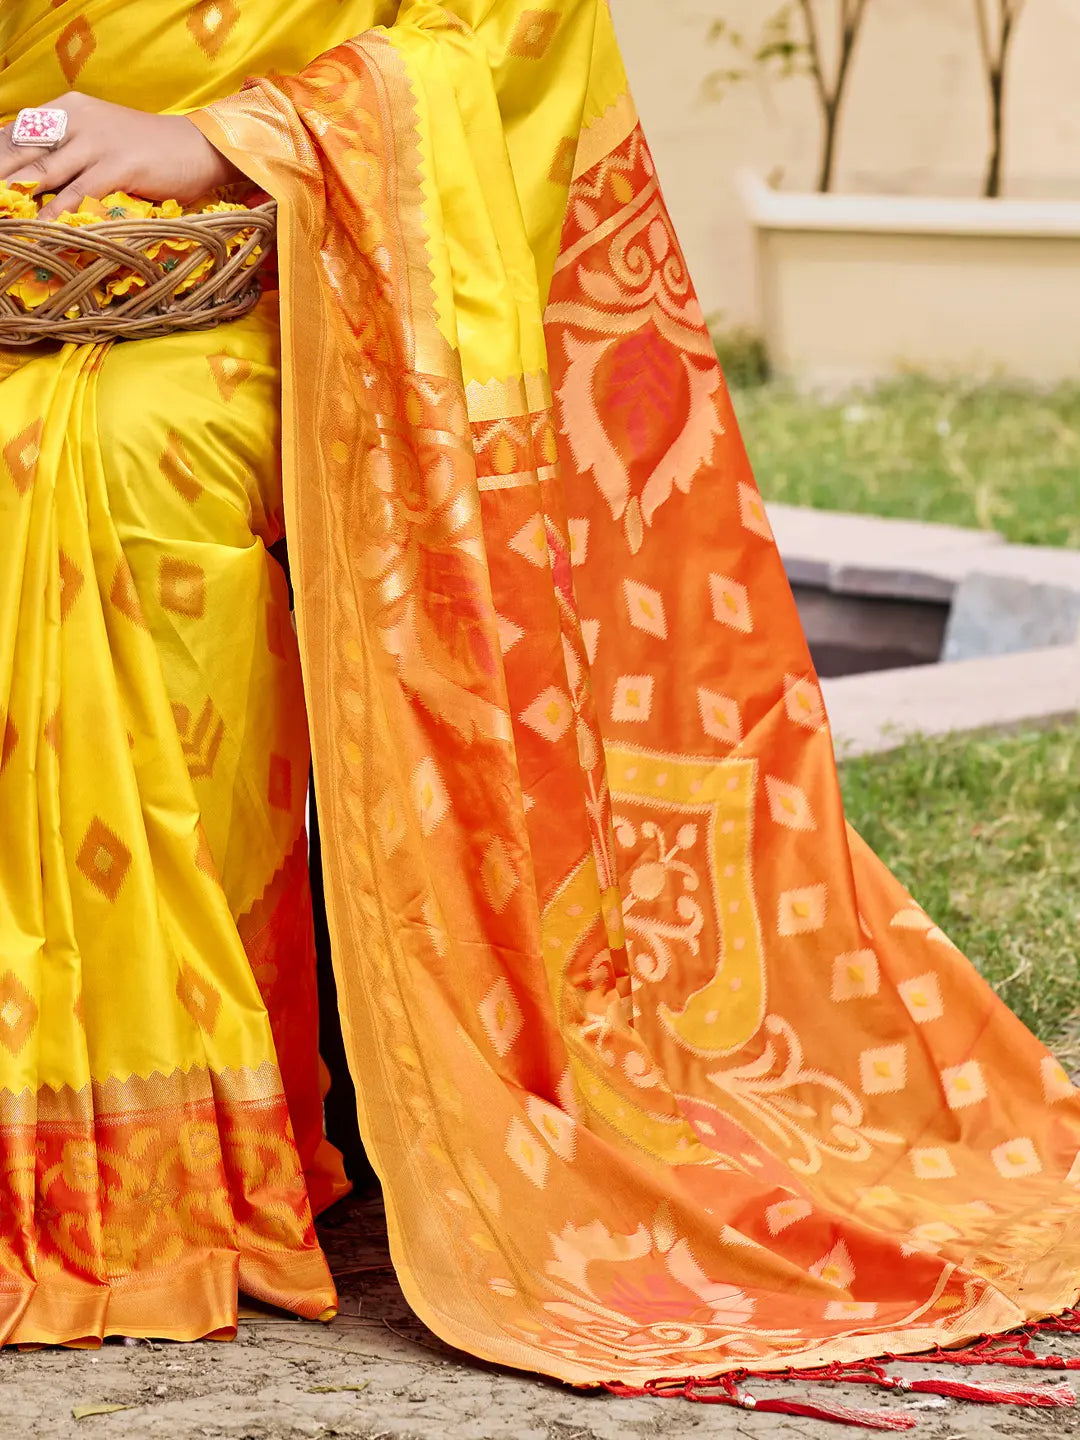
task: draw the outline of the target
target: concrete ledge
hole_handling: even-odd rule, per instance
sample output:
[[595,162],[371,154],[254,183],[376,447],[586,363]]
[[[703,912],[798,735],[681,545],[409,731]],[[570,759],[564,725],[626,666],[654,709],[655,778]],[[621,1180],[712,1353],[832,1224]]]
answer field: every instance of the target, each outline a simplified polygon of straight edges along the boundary
[[942,657],[947,661],[1067,644],[1080,639],[1080,550],[1005,543],[999,534],[950,526],[771,504],[766,508],[792,586],[812,588],[836,597],[898,601],[952,607]]
[[1080,646],[1071,645],[933,666],[923,666],[823,681],[822,688],[839,758],[894,750],[914,737],[1010,728],[1027,723],[1046,723],[1080,715]]
[[783,191],[770,186],[754,171],[741,172],[738,183],[752,223],[762,231],[843,231],[855,233],[1027,237],[1080,237],[1080,202],[1069,200],[1043,200],[918,197],[914,196],[829,194]]
[[745,204],[755,236],[762,330],[775,372],[807,388],[832,390],[875,381],[912,369],[943,375],[1010,378],[1048,384],[1074,379],[1080,368],[1080,204],[1074,201],[950,200],[889,196],[791,194],[751,181],[744,186]]
[[[950,602],[960,579],[975,569],[982,569],[987,552],[1007,548],[997,532],[770,503],[766,510],[791,583],[819,586],[840,593],[940,602]],[[1078,581],[1080,585],[1080,558],[1078,554]]]

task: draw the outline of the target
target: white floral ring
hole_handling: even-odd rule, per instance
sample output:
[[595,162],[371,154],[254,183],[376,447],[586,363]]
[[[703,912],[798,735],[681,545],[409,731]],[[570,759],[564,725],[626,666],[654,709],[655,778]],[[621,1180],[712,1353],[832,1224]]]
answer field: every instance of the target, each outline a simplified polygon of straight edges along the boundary
[[11,134],[11,143],[15,145],[53,150],[59,147],[67,133],[69,116],[66,110],[58,108],[25,108],[17,114]]

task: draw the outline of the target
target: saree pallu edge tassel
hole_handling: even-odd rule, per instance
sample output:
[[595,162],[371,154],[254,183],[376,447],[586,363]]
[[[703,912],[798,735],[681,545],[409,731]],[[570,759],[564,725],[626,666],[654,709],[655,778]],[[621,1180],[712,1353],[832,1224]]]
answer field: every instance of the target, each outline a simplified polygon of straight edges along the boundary
[[483,1358],[585,1384],[800,1369],[952,1346],[1062,1311],[1075,1302],[1080,1274],[1080,1106],[1067,1077],[844,822],[825,710],[779,559],[625,83],[604,5],[472,5],[406,5],[394,25],[334,50],[296,79],[261,82],[197,117],[208,135],[282,204],[286,499],[339,990],[366,1141],[385,1186],[393,1256],[410,1304],[444,1339]]

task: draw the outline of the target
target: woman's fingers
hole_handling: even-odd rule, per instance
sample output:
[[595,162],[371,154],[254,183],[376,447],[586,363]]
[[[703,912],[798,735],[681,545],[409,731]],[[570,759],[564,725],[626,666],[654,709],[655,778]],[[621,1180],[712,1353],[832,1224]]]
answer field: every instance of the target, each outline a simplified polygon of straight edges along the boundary
[[12,142],[11,137],[13,127],[9,125],[0,130],[0,181],[7,181],[17,176],[18,172],[37,160],[47,157],[51,152],[44,148],[16,145]]
[[38,219],[48,221],[68,211],[76,212],[85,196],[99,197],[108,192],[108,187],[105,183],[106,177],[102,171],[92,166],[73,179],[58,192],[52,201],[41,209]]
[[80,179],[69,185],[59,192],[51,202],[40,209],[38,220],[45,221],[53,220],[68,211],[73,212],[77,211],[82,200],[89,191]]
[[13,184],[20,180],[35,184],[39,192],[57,189],[84,172],[88,158],[84,146],[73,140],[71,145],[60,145],[59,150],[38,150],[36,160],[23,160],[22,166],[7,178],[7,183]]
[[7,178],[9,183],[21,182],[34,183],[37,194],[57,191],[83,173],[91,159],[84,146],[76,140],[55,150],[39,152],[38,158],[26,163]]

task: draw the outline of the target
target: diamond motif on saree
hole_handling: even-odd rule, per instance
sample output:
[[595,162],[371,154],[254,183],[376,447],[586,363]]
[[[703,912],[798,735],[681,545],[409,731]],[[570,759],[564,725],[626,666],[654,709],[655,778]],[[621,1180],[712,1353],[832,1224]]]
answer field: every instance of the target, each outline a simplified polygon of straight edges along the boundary
[[779,935],[786,937],[809,933],[822,929],[826,919],[826,886],[822,883],[784,891],[779,898],[777,927]]
[[508,53],[518,58],[541,59],[546,53],[560,25],[561,16],[557,10],[535,9],[523,11],[511,36],[508,45]]
[[18,1055],[33,1031],[38,1019],[38,1007],[31,994],[13,972],[9,971],[0,976],[0,1041],[11,1054]]
[[73,86],[82,70],[97,48],[97,42],[92,28],[85,16],[79,16],[64,28],[57,39],[55,48],[59,62],[69,86]]
[[109,596],[110,603],[133,624],[144,629],[148,627],[129,564],[126,557],[122,556],[118,562]]
[[934,972],[927,972],[910,980],[901,982],[898,987],[899,994],[913,1020],[920,1025],[942,1018],[944,1008],[939,981]]
[[76,858],[76,866],[85,878],[111,902],[115,902],[127,876],[132,860],[132,853],[119,837],[99,818],[95,817],[88,829]]
[[240,17],[240,10],[236,0],[202,0],[192,10],[187,20],[188,27],[195,40],[211,59],[216,58],[224,46]]
[[187,503],[194,503],[203,492],[203,487],[197,478],[182,435],[174,430],[169,432],[166,447],[162,453],[160,463],[161,472],[176,491]]
[[977,1061],[969,1061],[961,1065],[947,1068],[942,1071],[942,1084],[947,1104],[954,1111],[964,1109],[979,1103],[987,1097],[987,1090],[982,1068]]
[[860,1067],[861,1085],[865,1095],[894,1093],[903,1089],[907,1080],[907,1052],[903,1042],[888,1046],[868,1049],[860,1054]]
[[811,831],[817,828],[807,795],[799,786],[780,780],[777,776],[768,775],[765,779],[766,790],[771,817],[778,824],[793,830]]
[[173,703],[172,713],[189,773],[194,780],[212,777],[225,732],[224,722],[212,700],[208,698],[194,717],[189,707],[181,703]]
[[697,687],[697,702],[703,730],[707,736],[733,746],[739,743],[742,737],[742,725],[738,703],[733,697],[719,693],[706,687]]
[[620,676],[617,680],[611,707],[612,721],[637,724],[647,722],[651,714],[654,683],[654,677],[646,674]]
[[185,1008],[202,1030],[209,1034],[213,1034],[221,1008],[222,1000],[221,993],[189,964],[183,963],[179,969],[176,987],[176,994]]
[[521,714],[521,721],[545,740],[554,743],[562,739],[570,727],[574,717],[573,708],[567,695],[556,687],[552,686],[544,690]]
[[61,549],[58,553],[58,569],[61,622],[65,621],[79,596],[84,584],[84,577],[81,568]]
[[833,965],[831,992],[832,999],[838,1002],[871,997],[877,993],[880,981],[878,959],[873,949],[865,948],[837,956]]
[[197,564],[166,556],[161,559],[159,570],[159,601],[163,609],[195,619],[201,618],[205,610],[205,573]]
[[499,977],[478,1008],[479,1017],[492,1047],[501,1058],[508,1054],[521,1032],[524,1022],[521,1009],[510,985],[504,977]]
[[36,419],[4,446],[1,452],[13,484],[20,495],[25,495],[32,485],[39,458],[44,426],[43,419]]
[[624,592],[630,624],[636,629],[660,639],[667,639],[667,623],[664,602],[660,591],[655,588],[627,579],[623,583]]
[[0,776],[4,773],[19,744],[19,731],[12,718],[0,711]]
[[722,624],[747,634],[751,633],[754,627],[746,586],[730,577],[710,573],[709,584],[713,617]]

